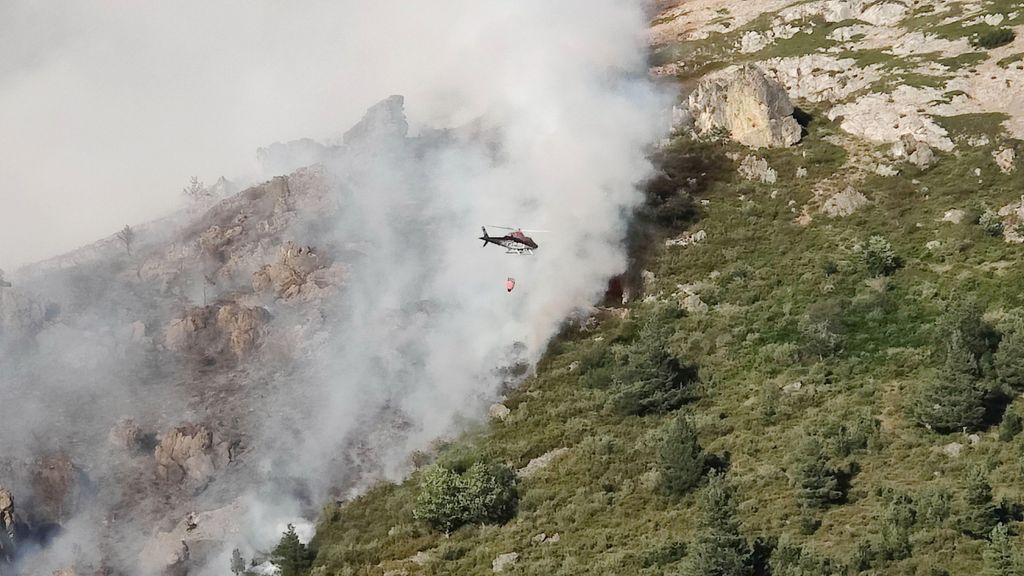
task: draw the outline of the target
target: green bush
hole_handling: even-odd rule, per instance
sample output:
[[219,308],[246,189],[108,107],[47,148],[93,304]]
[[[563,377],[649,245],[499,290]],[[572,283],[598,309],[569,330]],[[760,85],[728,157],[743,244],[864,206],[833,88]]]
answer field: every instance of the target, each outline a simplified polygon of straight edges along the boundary
[[1016,37],[1015,33],[1012,29],[1006,28],[994,28],[984,31],[971,41],[975,47],[990,49],[1005,45],[1011,43]]
[[989,538],[989,542],[983,554],[984,566],[983,576],[1019,576],[1024,573],[1024,558],[1014,545],[1004,524],[1000,523],[992,529]]
[[703,475],[705,466],[705,454],[698,443],[696,428],[689,414],[681,413],[675,417],[661,448],[662,488],[666,493],[676,495],[685,494],[698,485]]
[[435,465],[426,471],[422,480],[414,511],[414,518],[428,522],[430,526],[447,534],[463,525],[471,523],[502,523],[514,516],[517,499],[514,474],[505,465],[476,462],[463,475],[441,465]]
[[865,245],[863,253],[863,259],[868,270],[873,276],[886,275],[890,275],[902,267],[902,259],[896,254],[888,240],[881,236],[876,235],[869,238]]
[[995,237],[1003,237],[1004,227],[1003,222],[997,213],[990,209],[984,212],[979,218],[978,222],[986,234]]
[[911,532],[916,520],[916,510],[910,498],[904,495],[897,495],[886,508],[880,523],[877,543],[873,548],[877,559],[887,561],[896,561],[905,559],[910,557],[912,552],[911,539]]

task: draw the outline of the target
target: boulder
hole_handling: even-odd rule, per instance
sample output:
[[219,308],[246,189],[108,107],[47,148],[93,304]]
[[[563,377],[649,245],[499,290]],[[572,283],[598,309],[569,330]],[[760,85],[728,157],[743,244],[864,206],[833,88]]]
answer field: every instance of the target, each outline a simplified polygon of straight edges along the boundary
[[890,152],[893,158],[907,161],[919,167],[924,168],[930,165],[934,159],[934,154],[928,145],[909,134],[903,134],[898,141],[893,144]]
[[694,120],[694,128],[700,135],[707,135],[724,130],[733,140],[753,148],[790,146],[800,141],[801,127],[793,116],[794,108],[784,88],[776,81],[769,79],[760,68],[749,64],[738,68],[734,67],[701,81],[688,99],[689,110]]
[[1016,169],[1015,162],[1015,151],[1011,148],[1006,148],[993,153],[993,157],[996,164],[1003,173],[1008,174],[1012,173]]
[[961,453],[963,446],[961,443],[953,442],[942,447],[942,451],[947,455],[954,458],[959,457]]
[[747,180],[756,181],[766,184],[774,184],[777,180],[777,172],[768,165],[767,160],[750,155],[747,155],[738,168],[738,173]]
[[966,215],[965,211],[960,209],[952,209],[945,212],[942,218],[942,222],[947,222],[955,224],[959,224],[962,222]]
[[488,412],[490,417],[499,421],[503,421],[511,414],[511,410],[503,404],[499,403],[495,403],[490,406]]
[[497,573],[503,572],[508,568],[509,568],[517,562],[519,558],[519,554],[515,552],[502,554],[496,557],[492,563],[492,572]]
[[14,552],[14,548],[16,544],[16,520],[13,496],[10,491],[0,487],[0,561],[12,559]]
[[843,191],[830,196],[824,203],[821,210],[830,217],[843,217],[848,216],[864,206],[868,205],[871,202],[860,192],[848,187]]

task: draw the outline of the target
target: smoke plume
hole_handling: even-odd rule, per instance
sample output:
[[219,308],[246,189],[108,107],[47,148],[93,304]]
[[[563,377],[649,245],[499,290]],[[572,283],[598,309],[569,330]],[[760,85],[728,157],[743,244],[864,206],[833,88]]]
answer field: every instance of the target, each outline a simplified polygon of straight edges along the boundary
[[[252,184],[317,159],[315,179],[335,208],[286,225],[286,239],[328,255],[342,268],[340,288],[310,305],[250,295],[249,276],[272,252],[254,248],[233,271],[169,254],[188,251],[218,212],[143,226],[134,254],[113,256],[109,245],[84,265],[21,271],[19,294],[1,288],[0,433],[9,462],[29,462],[43,454],[64,453],[84,478],[79,510],[31,561],[45,567],[109,556],[138,573],[156,573],[166,553],[152,542],[184,510],[200,510],[200,530],[232,517],[205,573],[224,573],[232,546],[251,554],[270,547],[287,521],[310,520],[327,497],[349,498],[377,480],[397,480],[409,471],[407,456],[482,414],[500,396],[507,366],[532,366],[565,318],[595,302],[626,263],[623,242],[630,213],[642,198],[636,187],[651,171],[647,153],[666,128],[666,98],[646,77],[644,6],[620,0],[398,2],[179,2],[147,6],[111,1],[102,4],[75,2],[61,9],[20,1],[0,7],[0,47],[14,56],[0,67],[0,122],[16,135],[0,144],[0,172],[11,185],[0,195],[0,264],[19,264],[108,235],[125,223],[149,220],[180,206],[180,188],[191,174]],[[233,438],[240,455],[193,494],[173,492],[161,506],[136,501],[153,493],[139,456],[127,464],[107,448],[107,433],[126,415],[160,437],[182,422],[209,422],[215,436]],[[211,303],[255,306],[266,314],[272,355],[214,369],[184,362],[145,338],[165,333],[182,309]],[[509,255],[476,239],[481,225],[525,227],[541,247],[531,256]],[[0,485],[35,495],[24,477],[0,467]],[[153,284],[172,260],[180,270],[165,276],[185,286],[156,293]],[[306,137],[319,141],[268,149],[262,165],[252,161],[256,147]],[[358,129],[342,136],[366,108],[390,94],[405,96],[377,106]],[[19,322],[41,326],[27,343],[15,337]],[[503,288],[507,276],[517,279],[512,293]]]

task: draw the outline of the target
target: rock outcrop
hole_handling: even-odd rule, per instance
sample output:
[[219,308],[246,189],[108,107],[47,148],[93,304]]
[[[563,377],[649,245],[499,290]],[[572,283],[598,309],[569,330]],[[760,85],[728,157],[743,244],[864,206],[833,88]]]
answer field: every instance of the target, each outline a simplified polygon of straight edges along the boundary
[[361,121],[348,130],[343,136],[343,143],[348,146],[402,140],[408,133],[408,123],[404,114],[404,97],[400,95],[393,95],[369,108]]
[[301,247],[290,241],[281,247],[277,262],[264,266],[252,275],[252,285],[255,292],[272,291],[274,295],[287,300],[300,296],[305,296],[329,286],[339,284],[341,279],[341,269],[336,265],[332,267],[324,258],[311,247]]
[[688,99],[689,113],[693,117],[695,130],[700,134],[707,135],[723,130],[735,141],[754,148],[791,146],[801,139],[801,127],[793,116],[794,108],[785,90],[778,82],[767,77],[761,69],[751,64],[740,67],[732,67],[701,81]]
[[747,155],[738,167],[738,173],[746,179],[760,182],[766,184],[774,184],[777,180],[777,172],[769,166],[765,159],[756,157],[752,155]]
[[892,147],[890,152],[893,158],[907,161],[921,168],[929,166],[934,161],[934,154],[929,146],[924,142],[918,140],[913,136],[909,134],[904,134]]
[[182,317],[171,323],[164,331],[164,342],[169,350],[184,353],[196,353],[208,358],[214,358],[230,351],[237,357],[243,357],[254,351],[261,341],[269,315],[263,308],[246,306],[232,302],[223,304],[188,308]]
[[136,450],[140,447],[142,438],[142,433],[140,428],[133,419],[127,418],[122,418],[111,429],[108,435],[108,440],[110,444],[124,451],[132,452]]
[[993,153],[993,158],[999,168],[1003,173],[1008,174],[1014,172],[1016,168],[1015,163],[1016,157],[1014,149],[1010,148],[1006,148]]
[[215,471],[228,463],[228,448],[223,442],[215,443],[213,435],[204,425],[188,424],[175,429],[162,437],[155,450],[154,456],[156,461],[158,479],[178,483],[186,481],[200,484],[211,478]]
[[10,491],[0,487],[0,561],[12,559],[15,551],[14,548],[16,544],[16,521],[13,496]]

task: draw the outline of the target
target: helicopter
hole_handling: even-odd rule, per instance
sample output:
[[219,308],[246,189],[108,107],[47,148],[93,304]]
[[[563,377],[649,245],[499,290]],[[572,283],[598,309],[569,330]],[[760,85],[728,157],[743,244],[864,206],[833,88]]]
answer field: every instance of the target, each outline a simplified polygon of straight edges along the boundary
[[[483,243],[483,247],[486,247],[489,242],[506,248],[506,254],[532,255],[534,250],[540,246],[531,238],[525,235],[524,231],[519,228],[512,228],[500,226],[492,226],[492,228],[497,228],[507,230],[512,230],[512,232],[503,236],[498,237],[489,235],[485,226],[482,226],[483,236],[479,238]],[[530,231],[533,232],[541,232],[539,231]]]

